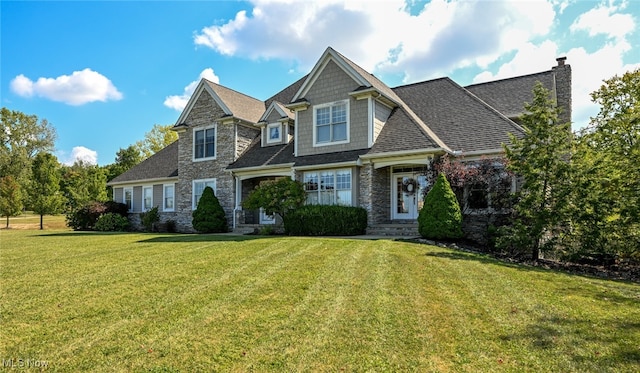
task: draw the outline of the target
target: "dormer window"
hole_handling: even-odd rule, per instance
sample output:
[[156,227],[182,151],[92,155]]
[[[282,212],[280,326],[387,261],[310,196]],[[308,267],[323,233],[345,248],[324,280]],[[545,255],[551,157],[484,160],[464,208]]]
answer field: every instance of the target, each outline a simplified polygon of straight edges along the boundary
[[193,133],[193,157],[194,161],[199,160],[214,159],[216,156],[216,126],[214,125],[202,129],[194,130]]
[[349,142],[349,126],[348,113],[349,109],[348,100],[344,100],[328,104],[314,106],[314,146],[330,145],[334,144],[345,143]]
[[282,141],[282,127],[281,123],[272,123],[267,126],[267,143],[278,143]]

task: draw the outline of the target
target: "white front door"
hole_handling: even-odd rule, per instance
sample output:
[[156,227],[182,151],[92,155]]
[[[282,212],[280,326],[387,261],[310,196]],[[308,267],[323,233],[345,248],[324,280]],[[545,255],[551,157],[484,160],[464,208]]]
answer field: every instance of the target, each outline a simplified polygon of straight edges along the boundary
[[425,176],[412,173],[405,173],[401,174],[393,174],[392,181],[392,219],[416,220],[419,212],[423,205],[424,199],[424,190],[428,184]]

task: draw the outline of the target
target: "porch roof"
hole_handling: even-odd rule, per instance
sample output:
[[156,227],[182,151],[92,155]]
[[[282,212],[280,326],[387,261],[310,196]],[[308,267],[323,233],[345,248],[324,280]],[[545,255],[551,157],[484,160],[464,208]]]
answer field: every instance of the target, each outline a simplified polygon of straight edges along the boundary
[[257,139],[245,153],[241,155],[239,159],[227,167],[228,170],[235,170],[237,169],[284,164],[289,164],[294,162],[293,148],[293,141],[287,144],[263,147],[261,145],[260,138]]

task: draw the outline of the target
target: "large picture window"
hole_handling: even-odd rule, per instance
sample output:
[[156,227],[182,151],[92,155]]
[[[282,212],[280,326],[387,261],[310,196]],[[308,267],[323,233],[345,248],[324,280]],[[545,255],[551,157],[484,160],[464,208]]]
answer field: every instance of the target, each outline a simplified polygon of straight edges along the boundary
[[194,159],[197,160],[212,158],[215,158],[216,154],[216,127],[215,126],[211,127],[198,130],[194,130]]
[[347,169],[342,170],[330,170],[314,172],[306,172],[304,175],[304,185],[307,196],[307,204],[338,205],[352,206],[352,193],[351,170]]
[[315,145],[320,145],[336,143],[347,142],[349,129],[348,114],[348,101],[341,101],[334,103],[315,107],[314,112],[314,131]]
[[204,179],[200,180],[193,180],[193,191],[192,206],[195,211],[200,198],[202,196],[204,189],[208,186],[212,188],[215,195],[216,191],[216,179]]

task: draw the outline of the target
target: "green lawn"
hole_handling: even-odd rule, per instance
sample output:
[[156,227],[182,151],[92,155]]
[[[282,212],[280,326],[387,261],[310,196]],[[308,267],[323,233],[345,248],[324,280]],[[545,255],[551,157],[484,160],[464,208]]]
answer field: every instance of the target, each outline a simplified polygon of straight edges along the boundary
[[108,234],[56,231],[1,230],[0,235],[0,356],[4,363],[46,365],[52,371],[123,371],[180,372],[239,371],[425,371],[636,372],[640,367],[640,285],[565,274],[498,262],[488,257],[406,242],[341,239],[138,234]]

